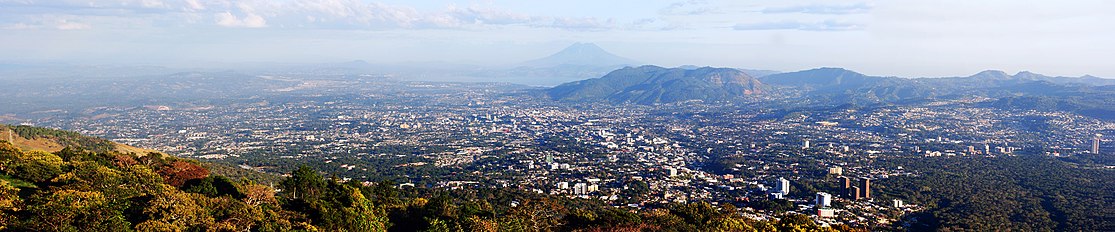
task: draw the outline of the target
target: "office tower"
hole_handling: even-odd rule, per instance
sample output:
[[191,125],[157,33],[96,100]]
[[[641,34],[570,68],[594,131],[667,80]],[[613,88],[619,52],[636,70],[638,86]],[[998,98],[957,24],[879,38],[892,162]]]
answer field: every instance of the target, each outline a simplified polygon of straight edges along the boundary
[[845,176],[846,177],[842,177],[842,178],[844,182],[844,189],[847,191],[851,186],[851,181],[849,177]]
[[863,193],[863,197],[866,198],[871,198],[871,190],[870,186],[871,182],[871,179],[869,179],[865,178],[863,184],[863,189],[862,187]]
[[788,180],[785,179],[780,177],[777,184],[777,189],[778,193],[784,194],[784,195],[789,193],[790,189],[789,188],[789,184]]
[[856,186],[852,186],[850,190],[849,191],[849,196],[854,200],[858,200],[861,198],[860,193],[860,188]]
[[815,204],[817,208],[826,208],[831,206],[831,195],[827,193],[821,192],[820,192],[816,194]]
[[1092,148],[1091,150],[1092,154],[1099,154],[1100,150],[1100,145],[1102,137],[1102,134],[1096,134],[1092,142]]
[[836,166],[838,167],[830,167],[828,170],[829,174],[834,175],[842,175],[842,167]]
[[803,145],[803,149],[807,149],[810,148],[810,141],[808,140],[804,140]]
[[893,202],[893,207],[896,208],[902,208],[904,205],[903,201],[898,199],[895,199],[891,202]]

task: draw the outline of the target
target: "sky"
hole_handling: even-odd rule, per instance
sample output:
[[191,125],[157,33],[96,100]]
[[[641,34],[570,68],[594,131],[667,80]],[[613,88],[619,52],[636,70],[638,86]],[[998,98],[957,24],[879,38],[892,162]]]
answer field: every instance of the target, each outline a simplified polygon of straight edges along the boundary
[[843,67],[870,75],[914,77],[968,76],[982,70],[1029,71],[1050,75],[1115,77],[1115,65],[1110,65],[1115,46],[1115,1],[1099,0],[951,0],[929,1],[893,0],[868,1],[738,0],[727,1],[699,0],[426,1],[418,0],[132,0],[110,1],[88,0],[0,0],[0,63],[57,62],[79,64],[132,64],[195,67],[218,63],[266,62],[309,63],[361,60],[373,63],[445,62],[497,66],[543,57],[577,42],[592,42],[617,55],[661,66],[693,65],[793,71],[821,67]]

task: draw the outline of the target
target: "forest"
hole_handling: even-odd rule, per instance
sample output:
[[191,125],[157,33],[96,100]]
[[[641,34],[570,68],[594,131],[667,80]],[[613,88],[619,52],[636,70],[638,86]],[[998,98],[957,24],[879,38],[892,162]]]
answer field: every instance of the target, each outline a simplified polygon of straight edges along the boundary
[[1008,156],[995,158],[969,157],[900,158],[880,161],[876,164],[902,166],[914,170],[924,170],[921,176],[904,176],[887,179],[879,188],[882,198],[901,199],[927,206],[927,211],[908,215],[907,219],[915,230],[974,231],[1115,231],[1115,189],[1115,170],[1081,164],[1076,161],[1087,157],[1060,158],[1041,156]]

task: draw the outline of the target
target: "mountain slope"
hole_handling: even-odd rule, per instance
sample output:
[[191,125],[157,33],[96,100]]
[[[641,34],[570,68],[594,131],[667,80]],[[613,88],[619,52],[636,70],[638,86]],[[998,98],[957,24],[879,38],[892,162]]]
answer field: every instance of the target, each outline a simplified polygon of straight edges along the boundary
[[796,72],[773,74],[759,78],[763,83],[783,88],[783,90],[800,91],[813,100],[821,100],[831,104],[891,102],[908,99],[917,99],[937,96],[937,90],[929,86],[907,79],[891,77],[879,77],[866,75],[849,70],[838,68],[821,68]]
[[56,152],[68,147],[80,147],[99,152],[114,151],[114,152],[144,154],[157,151],[139,148],[99,138],[84,136],[78,133],[74,132],[53,129],[27,126],[13,126],[0,124],[0,140],[10,142],[15,146],[23,150],[36,150],[50,152]]
[[664,68],[656,66],[643,66],[634,68],[625,68],[613,71],[602,77],[598,78],[563,84],[546,91],[552,99],[567,101],[593,101],[606,100],[613,103],[626,103],[645,104],[668,103],[693,100],[710,101],[718,101],[731,100],[738,97],[761,93],[761,83],[757,80],[739,70],[726,68],[713,68],[709,67],[696,69]]

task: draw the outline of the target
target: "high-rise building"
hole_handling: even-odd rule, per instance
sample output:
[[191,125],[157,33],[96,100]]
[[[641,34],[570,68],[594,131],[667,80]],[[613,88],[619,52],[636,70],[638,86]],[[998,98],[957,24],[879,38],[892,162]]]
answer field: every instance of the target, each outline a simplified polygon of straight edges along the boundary
[[803,145],[803,149],[809,149],[810,147],[810,141],[808,140],[804,140]]
[[844,182],[844,189],[847,191],[851,186],[851,178],[846,176],[842,177],[842,178]]
[[966,152],[970,155],[975,154],[976,152],[975,147],[973,146],[968,146],[968,151]]
[[865,178],[863,182],[863,189],[862,187],[863,193],[863,197],[866,198],[871,198],[871,189],[870,185],[871,183],[871,179],[869,179]]
[[903,201],[898,199],[893,199],[892,203],[894,208],[902,208],[904,205]]
[[842,175],[842,167],[837,166],[835,167],[830,167],[828,170],[829,174],[834,175]]
[[815,204],[817,208],[826,208],[831,206],[831,200],[832,198],[830,194],[823,192],[818,192],[816,195]]
[[1102,134],[1096,134],[1092,142],[1092,148],[1091,150],[1092,154],[1099,154],[1100,150],[1100,145],[1102,138]]
[[777,185],[777,192],[783,194],[788,194],[790,190],[789,181],[784,178],[780,177],[778,180]]
[[859,187],[855,186],[852,186],[849,191],[849,197],[850,197],[854,200],[859,200],[861,197],[860,192],[861,192]]

